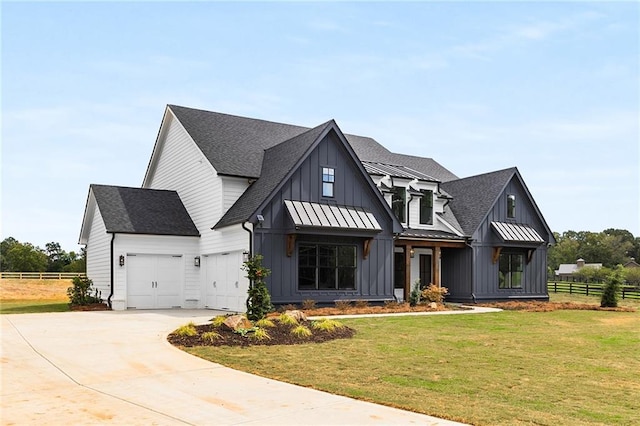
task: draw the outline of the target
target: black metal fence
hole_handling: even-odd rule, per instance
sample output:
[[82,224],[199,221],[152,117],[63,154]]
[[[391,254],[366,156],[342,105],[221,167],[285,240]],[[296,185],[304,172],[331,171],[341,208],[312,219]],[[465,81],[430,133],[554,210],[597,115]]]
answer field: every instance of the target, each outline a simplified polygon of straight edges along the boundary
[[[567,293],[572,294],[600,296],[602,295],[604,284],[597,282],[582,282],[564,281],[556,280],[558,281],[548,282],[548,292],[559,293]],[[622,299],[631,299],[640,300],[640,287],[627,285],[622,285],[619,293]]]

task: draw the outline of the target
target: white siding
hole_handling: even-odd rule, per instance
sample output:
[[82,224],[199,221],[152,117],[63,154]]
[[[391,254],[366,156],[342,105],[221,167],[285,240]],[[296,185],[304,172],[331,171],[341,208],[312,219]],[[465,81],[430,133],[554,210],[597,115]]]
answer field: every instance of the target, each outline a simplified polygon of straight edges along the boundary
[[[213,253],[229,249],[229,245],[237,246],[236,242],[226,240],[229,233],[211,230],[230,206],[235,202],[248,186],[247,178],[221,178],[179,122],[169,113],[158,141],[154,170],[148,175],[144,188],[176,190],[201,235],[199,253]],[[248,249],[248,234],[240,228],[245,244],[237,249]],[[232,231],[231,235],[238,234]]]
[[93,209],[92,219],[90,225],[90,232],[86,246],[87,254],[86,264],[87,271],[87,275],[93,282],[93,286],[101,292],[101,296],[103,300],[107,299],[110,293],[110,248],[111,234],[107,233],[101,214],[97,206],[93,194],[90,194],[90,200],[87,205]]
[[164,236],[144,235],[116,234],[114,245],[114,260],[115,264],[114,285],[114,295],[112,299],[114,309],[122,308],[127,306],[126,298],[127,292],[127,262],[121,268],[118,264],[118,259],[121,254],[126,258],[127,254],[164,255],[182,256],[183,261],[181,265],[183,275],[184,275],[181,307],[203,307],[203,302],[200,281],[200,268],[194,265],[194,257],[198,255],[199,238],[195,237]]

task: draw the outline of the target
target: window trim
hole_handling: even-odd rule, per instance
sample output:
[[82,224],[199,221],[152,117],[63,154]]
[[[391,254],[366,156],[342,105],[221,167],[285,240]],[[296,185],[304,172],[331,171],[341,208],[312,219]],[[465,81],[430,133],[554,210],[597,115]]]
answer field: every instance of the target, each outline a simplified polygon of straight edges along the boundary
[[[335,198],[335,168],[327,166],[321,166],[321,191],[322,197],[327,198]],[[325,194],[325,188],[330,188],[330,195]]]
[[514,194],[508,194],[507,197],[506,201],[507,205],[506,216],[509,219],[515,219],[516,217],[516,195]]
[[[525,256],[524,252],[511,250],[513,251],[504,251],[500,253],[498,260],[498,290],[520,290],[524,288],[525,268]],[[508,266],[509,270],[505,273],[501,268],[503,264],[503,258],[508,256]],[[513,270],[513,264],[512,257],[519,257],[519,269]],[[515,285],[513,284],[514,273],[519,273],[519,282]],[[501,279],[501,274],[504,277]]]
[[[433,217],[434,211],[433,200],[434,190],[423,189],[419,191],[422,193],[422,197],[420,198],[419,209],[419,224],[424,225],[433,225]],[[430,200],[430,204],[428,207],[430,214],[427,222],[423,222],[423,206],[424,200],[428,200],[426,199]]]
[[[400,186],[392,186],[391,204],[391,208],[394,214],[398,220],[402,223],[407,223],[407,188]],[[398,217],[396,213],[396,208],[394,204],[399,190],[401,190],[403,195],[402,198],[403,203],[402,206],[402,218]]]
[[[315,242],[300,242],[297,246],[297,291],[303,292],[316,291],[355,291],[358,286],[358,248],[357,244],[347,243]],[[330,268],[324,267],[320,265],[320,246],[330,247],[335,249],[334,267]],[[301,268],[314,268],[314,288],[300,288]],[[320,288],[320,271],[323,269],[333,269],[333,280],[335,284],[335,288]],[[349,247],[353,249],[353,266],[339,265],[339,247]],[[315,257],[314,266],[301,265],[301,249],[305,247],[315,247]],[[350,288],[340,288],[340,272],[346,270],[352,270],[353,284]]]

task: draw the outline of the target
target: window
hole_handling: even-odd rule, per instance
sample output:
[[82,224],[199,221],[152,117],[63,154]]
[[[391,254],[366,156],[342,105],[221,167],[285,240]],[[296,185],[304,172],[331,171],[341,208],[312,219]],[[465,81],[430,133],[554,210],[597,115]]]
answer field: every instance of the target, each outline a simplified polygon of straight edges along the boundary
[[507,218],[515,218],[516,216],[516,196],[514,195],[508,195],[507,198]]
[[420,199],[420,224],[433,225],[433,191],[429,190],[422,190],[422,196]]
[[298,276],[298,284],[299,290],[351,290],[356,288],[356,246],[350,245],[308,244],[300,244],[298,251],[298,261],[299,267]]
[[524,255],[520,253],[501,253],[499,260],[499,289],[505,289],[522,288]]
[[397,218],[402,223],[406,223],[406,189],[403,187],[393,187],[392,198],[392,210]]
[[334,195],[335,172],[334,168],[324,167],[322,169],[322,197],[333,197]]

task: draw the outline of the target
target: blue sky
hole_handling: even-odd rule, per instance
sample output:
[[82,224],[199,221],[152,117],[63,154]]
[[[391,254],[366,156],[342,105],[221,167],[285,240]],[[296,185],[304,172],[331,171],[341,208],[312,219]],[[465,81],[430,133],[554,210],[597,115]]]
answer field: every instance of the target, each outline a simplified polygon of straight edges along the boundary
[[66,251],[76,250],[89,183],[140,186],[167,103],[312,127],[333,118],[344,132],[373,137],[392,151],[433,158],[461,177],[517,166],[552,230],[601,231],[607,228],[622,228],[640,237],[639,187],[640,9],[638,2],[516,2],[236,3],[204,2],[184,3],[2,2],[2,235],[40,245],[57,240]]

